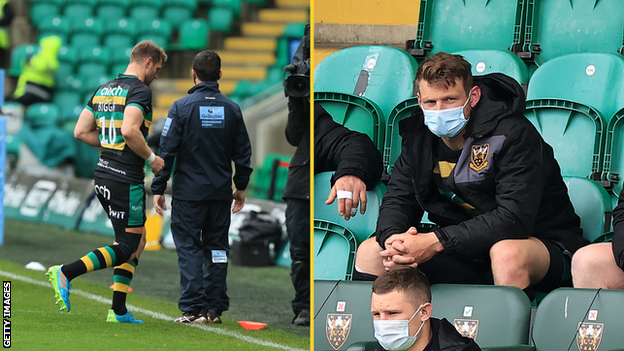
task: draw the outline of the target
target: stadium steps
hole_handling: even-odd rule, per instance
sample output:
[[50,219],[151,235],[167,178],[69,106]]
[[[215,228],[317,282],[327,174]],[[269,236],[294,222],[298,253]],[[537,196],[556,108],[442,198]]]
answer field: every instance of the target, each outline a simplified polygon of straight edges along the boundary
[[275,3],[277,8],[299,8],[304,9],[309,7],[309,0],[276,0]]
[[277,37],[283,33],[285,25],[282,23],[275,23],[253,22],[246,22],[241,25],[241,33],[246,37],[261,37],[265,36],[272,37]]
[[288,8],[277,8],[275,9],[261,9],[258,14],[260,22],[279,23],[308,22],[308,12],[305,10],[294,9]]

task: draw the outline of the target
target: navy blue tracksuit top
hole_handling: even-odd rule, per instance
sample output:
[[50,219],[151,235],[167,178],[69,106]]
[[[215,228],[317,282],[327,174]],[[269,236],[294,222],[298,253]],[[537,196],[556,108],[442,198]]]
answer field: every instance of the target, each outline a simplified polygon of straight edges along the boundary
[[163,195],[175,161],[176,167],[173,178],[173,198],[177,200],[190,201],[232,201],[232,160],[235,166],[234,184],[238,190],[246,190],[252,170],[250,166],[251,146],[240,108],[236,103],[220,93],[217,82],[209,81],[198,84],[189,90],[189,95],[174,102],[169,111],[167,119],[161,135],[159,156],[163,158],[165,165],[161,173],[153,179],[151,188],[154,195]]

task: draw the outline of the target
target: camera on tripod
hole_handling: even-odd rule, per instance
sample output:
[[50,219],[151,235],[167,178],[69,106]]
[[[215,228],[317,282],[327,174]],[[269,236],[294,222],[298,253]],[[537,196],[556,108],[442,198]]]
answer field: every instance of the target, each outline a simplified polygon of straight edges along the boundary
[[304,31],[304,36],[293,56],[293,63],[288,65],[284,68],[286,72],[291,72],[284,81],[284,92],[287,97],[308,97],[310,94],[310,55],[309,24],[306,24]]

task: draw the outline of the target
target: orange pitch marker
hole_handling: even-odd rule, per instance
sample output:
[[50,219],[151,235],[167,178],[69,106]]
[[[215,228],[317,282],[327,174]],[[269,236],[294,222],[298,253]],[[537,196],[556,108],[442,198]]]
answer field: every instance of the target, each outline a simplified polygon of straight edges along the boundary
[[258,330],[263,328],[267,325],[266,323],[262,323],[249,321],[238,321],[238,322],[244,329],[249,330]]

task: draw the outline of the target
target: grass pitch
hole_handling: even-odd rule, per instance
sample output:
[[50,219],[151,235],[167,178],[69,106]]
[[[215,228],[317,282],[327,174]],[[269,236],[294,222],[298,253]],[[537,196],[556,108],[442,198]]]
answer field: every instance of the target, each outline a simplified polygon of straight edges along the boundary
[[[146,324],[114,324],[105,322],[112,292],[108,287],[112,280],[112,270],[105,270],[84,275],[72,281],[74,290],[70,296],[73,310],[69,313],[60,312],[54,302],[53,291],[44,273],[25,269],[24,265],[31,261],[39,261],[45,266],[61,263],[68,263],[96,248],[110,243],[111,237],[74,232],[30,223],[6,221],[5,243],[0,249],[0,278],[11,281],[11,304],[12,350],[109,350],[113,349],[136,350],[184,349],[196,347],[206,350],[306,350],[310,347],[309,328],[291,326],[290,300],[293,294],[288,270],[282,267],[268,267],[254,268],[229,266],[228,279],[231,309],[223,314],[223,324],[194,326],[173,323],[168,320],[180,315],[177,305],[179,282],[175,252],[164,250],[143,253],[133,285],[135,292],[128,295],[129,309]],[[268,323],[267,327],[258,331],[246,331],[238,324],[236,320],[250,320]]]

